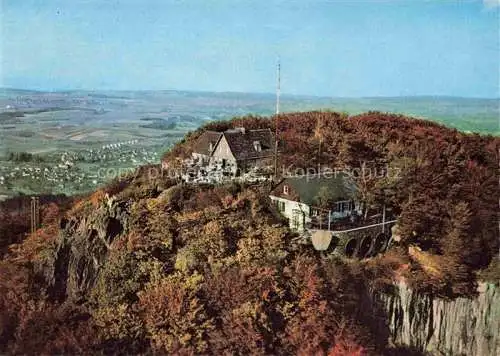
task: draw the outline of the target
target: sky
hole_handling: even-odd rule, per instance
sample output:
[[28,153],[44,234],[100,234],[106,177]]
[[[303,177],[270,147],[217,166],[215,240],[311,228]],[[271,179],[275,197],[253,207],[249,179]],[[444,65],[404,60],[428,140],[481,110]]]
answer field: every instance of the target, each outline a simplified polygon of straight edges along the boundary
[[437,95],[472,97],[500,97],[500,34],[499,30],[500,0],[235,0],[0,0],[0,87],[46,90],[163,90],[167,89],[233,92],[274,92],[276,85],[276,64],[279,58],[282,68],[282,93],[334,97],[355,97]]

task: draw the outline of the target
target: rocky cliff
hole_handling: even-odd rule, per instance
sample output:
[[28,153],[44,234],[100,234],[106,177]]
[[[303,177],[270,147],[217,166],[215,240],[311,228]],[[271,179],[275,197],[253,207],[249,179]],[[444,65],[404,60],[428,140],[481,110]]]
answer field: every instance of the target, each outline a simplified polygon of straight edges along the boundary
[[47,287],[48,294],[54,299],[63,300],[68,299],[77,300],[86,294],[93,286],[99,271],[104,263],[113,240],[127,229],[129,215],[126,203],[116,201],[112,198],[106,197],[103,203],[96,207],[88,207],[86,214],[78,214],[68,218],[63,218],[60,223],[59,236],[54,247],[43,262],[37,265],[36,269]]
[[376,297],[387,314],[387,322],[392,343],[399,345],[408,346],[433,355],[476,355],[480,356],[493,355],[500,355],[500,288],[490,284],[480,284],[477,297],[471,299],[459,298],[452,300],[447,300],[417,293],[401,282],[396,287],[393,294],[377,294]]

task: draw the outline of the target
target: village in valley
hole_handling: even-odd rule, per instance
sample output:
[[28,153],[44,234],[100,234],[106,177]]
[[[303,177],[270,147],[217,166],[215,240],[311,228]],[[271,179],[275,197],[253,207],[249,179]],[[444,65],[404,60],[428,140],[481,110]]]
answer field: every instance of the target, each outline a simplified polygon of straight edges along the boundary
[[0,166],[0,193],[17,190],[22,193],[27,194],[34,192],[71,193],[83,193],[107,182],[111,179],[132,172],[136,166],[153,163],[158,160],[160,147],[144,147],[135,139],[121,142],[111,143],[96,147],[77,150],[67,150],[40,155],[25,153],[15,155],[11,154]]

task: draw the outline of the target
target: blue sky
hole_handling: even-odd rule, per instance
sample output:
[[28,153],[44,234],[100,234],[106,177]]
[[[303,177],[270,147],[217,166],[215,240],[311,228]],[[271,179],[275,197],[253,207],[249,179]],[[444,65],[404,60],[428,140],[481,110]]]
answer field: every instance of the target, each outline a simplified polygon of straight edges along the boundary
[[329,0],[120,0],[1,0],[1,49],[0,86],[48,90],[89,89],[145,90],[176,89],[218,91],[273,92],[275,85],[275,66],[278,55],[282,62],[283,89],[284,93],[342,97],[421,95],[443,95],[473,97],[499,97],[500,46],[499,41],[499,0],[391,0],[385,1],[371,0],[343,1]]

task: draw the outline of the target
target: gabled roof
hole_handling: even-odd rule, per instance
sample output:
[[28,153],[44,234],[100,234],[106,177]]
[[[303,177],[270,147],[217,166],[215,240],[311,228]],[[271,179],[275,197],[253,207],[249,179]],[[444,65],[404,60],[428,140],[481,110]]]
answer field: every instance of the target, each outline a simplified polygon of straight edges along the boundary
[[198,139],[194,145],[193,150],[196,153],[207,155],[211,155],[210,143],[214,149],[222,134],[221,132],[211,131],[204,131]]
[[[258,130],[253,130],[245,131],[243,130],[227,131],[222,134],[226,139],[233,155],[236,160],[242,160],[262,158],[273,156],[275,146],[274,137],[270,129],[260,129]],[[259,147],[260,145],[260,150],[256,150],[256,142]]]
[[318,205],[317,197],[322,190],[327,190],[330,197],[336,201],[353,199],[355,192],[355,188],[351,180],[347,174],[340,172],[336,173],[332,172],[329,174],[322,174],[286,177],[274,188],[271,194],[276,193],[280,195],[284,185],[288,185],[293,191],[300,201],[308,205],[313,206]]

